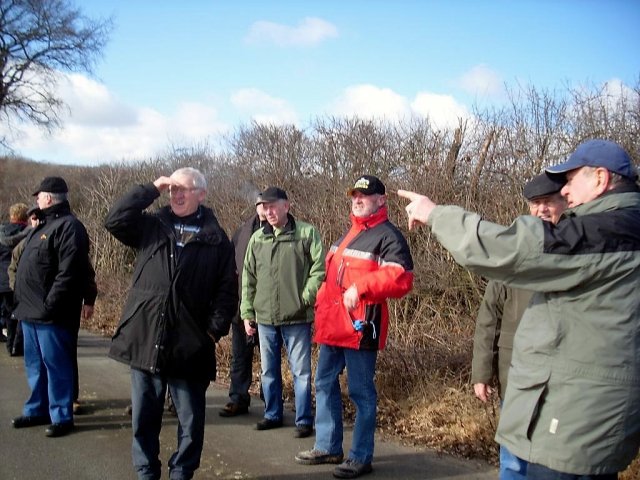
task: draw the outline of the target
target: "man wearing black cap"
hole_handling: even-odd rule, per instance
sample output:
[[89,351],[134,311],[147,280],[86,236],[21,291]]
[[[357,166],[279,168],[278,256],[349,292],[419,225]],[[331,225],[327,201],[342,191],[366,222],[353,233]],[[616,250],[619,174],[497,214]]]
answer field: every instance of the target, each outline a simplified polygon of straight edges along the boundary
[[14,314],[23,324],[25,368],[31,394],[24,407],[22,416],[13,419],[13,427],[18,428],[49,424],[45,431],[47,436],[54,437],[65,435],[73,429],[74,364],[75,348],[74,332],[81,313],[86,281],[89,269],[89,240],[85,227],[71,212],[67,196],[68,189],[65,180],[59,177],[46,177],[34,193],[40,212],[40,223],[28,234],[16,273],[15,294],[17,305]]
[[[230,370],[229,402],[218,412],[221,417],[231,417],[248,413],[251,398],[249,391],[252,380],[252,366],[255,347],[259,344],[257,335],[247,336],[244,324],[238,313],[234,318],[231,325],[232,335],[232,354]],[[235,249],[235,255],[236,269],[238,273],[239,295],[241,299],[242,277],[243,265],[248,243],[253,233],[260,228],[266,225],[266,218],[263,207],[262,198],[259,193],[255,200],[255,214],[250,218],[233,234],[232,239]]]
[[[356,478],[372,471],[376,422],[377,395],[374,379],[378,351],[384,348],[388,330],[388,315],[387,298],[400,298],[411,290],[413,283],[413,261],[406,241],[401,232],[387,219],[386,188],[376,176],[364,175],[357,179],[347,194],[351,201],[351,229],[332,246],[326,258],[326,277],[321,286],[316,303],[316,326],[314,340],[320,347],[315,383],[316,389],[316,437],[313,449],[299,452],[295,458],[298,463],[310,465],[331,463],[337,464],[332,475],[338,478]],[[339,376],[346,367],[349,395],[356,406],[356,415],[351,448],[347,458],[343,461],[343,436],[342,403]]]
[[243,266],[240,314],[244,321],[246,334],[251,336],[257,333],[259,337],[261,357],[261,381],[265,404],[264,417],[256,425],[257,431],[281,427],[283,423],[282,376],[281,371],[281,348],[285,346],[294,383],[296,437],[301,438],[307,437],[313,433],[313,418],[311,400],[311,325],[313,321],[313,307],[318,289],[324,277],[324,252],[319,232],[311,225],[294,218],[289,211],[290,205],[286,192],[278,187],[270,187],[262,192],[260,201],[268,224],[255,232],[249,241]]
[[640,444],[640,297],[640,200],[636,170],[628,153],[614,142],[597,139],[580,144],[565,163],[545,169],[548,174],[567,179],[561,193],[567,200],[569,208],[556,225],[528,216],[518,217],[509,228],[484,221],[478,215],[453,206],[438,206],[427,197],[413,192],[399,190],[398,194],[411,202],[406,206],[410,227],[427,223],[442,245],[450,251],[458,263],[481,275],[536,292],[516,331],[507,388],[495,439],[518,457],[528,461],[527,479],[612,480],[636,458]]
[[[473,349],[471,382],[476,396],[483,402],[487,402],[494,391],[493,383],[497,383],[499,397],[503,400],[507,385],[507,377],[512,354],[514,336],[519,322],[533,295],[533,291],[509,287],[501,282],[490,280],[487,286],[477,315]],[[549,222],[556,224],[567,207],[566,202],[560,191],[564,184],[562,179],[552,178],[544,173],[535,177],[525,185],[523,193],[527,201],[530,214]],[[500,446],[500,480],[526,480],[526,462],[512,455],[507,448]]]

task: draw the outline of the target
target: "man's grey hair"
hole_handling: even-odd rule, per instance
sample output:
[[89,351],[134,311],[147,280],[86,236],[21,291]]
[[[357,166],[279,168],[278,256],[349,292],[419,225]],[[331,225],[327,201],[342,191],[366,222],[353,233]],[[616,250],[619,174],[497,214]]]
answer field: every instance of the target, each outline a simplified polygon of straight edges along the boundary
[[69,198],[68,197],[67,193],[56,193],[46,192],[51,196],[51,200],[52,204],[56,204],[61,203],[67,200]]
[[205,178],[203,174],[197,169],[190,167],[183,167],[173,172],[172,176],[185,176],[190,178],[194,188],[205,190],[207,189],[207,183]]

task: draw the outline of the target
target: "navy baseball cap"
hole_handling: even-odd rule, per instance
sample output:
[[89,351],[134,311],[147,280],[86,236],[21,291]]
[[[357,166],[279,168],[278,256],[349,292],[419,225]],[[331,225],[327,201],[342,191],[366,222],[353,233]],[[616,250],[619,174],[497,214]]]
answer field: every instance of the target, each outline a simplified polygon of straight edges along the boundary
[[553,174],[565,174],[570,171],[586,166],[595,167],[601,167],[635,181],[638,177],[637,172],[629,155],[621,146],[614,142],[600,139],[594,139],[581,143],[564,163],[554,166],[546,168],[546,172]]
[[535,177],[524,185],[523,194],[526,199],[530,201],[543,196],[554,194],[560,191],[566,182],[565,178],[563,176],[555,175],[549,175],[544,173]]

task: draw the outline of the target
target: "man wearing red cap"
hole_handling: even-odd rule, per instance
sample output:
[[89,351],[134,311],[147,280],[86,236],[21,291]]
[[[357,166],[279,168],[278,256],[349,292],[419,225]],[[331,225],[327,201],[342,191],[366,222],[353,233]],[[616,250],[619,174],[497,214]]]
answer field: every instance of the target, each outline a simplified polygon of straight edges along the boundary
[[[296,456],[297,463],[312,465],[329,463],[338,464],[333,473],[336,478],[354,478],[372,472],[377,396],[374,379],[377,353],[384,348],[388,329],[387,298],[399,298],[411,291],[413,280],[413,262],[406,240],[398,229],[388,220],[385,186],[376,176],[365,175],[357,179],[347,195],[351,198],[351,229],[331,247],[325,261],[327,274],[316,299],[316,330],[314,340],[320,347],[315,383],[316,389],[316,440],[312,450],[299,452]],[[339,376],[347,368],[349,395],[357,407],[352,445],[347,458],[343,463],[343,436],[342,405]]]

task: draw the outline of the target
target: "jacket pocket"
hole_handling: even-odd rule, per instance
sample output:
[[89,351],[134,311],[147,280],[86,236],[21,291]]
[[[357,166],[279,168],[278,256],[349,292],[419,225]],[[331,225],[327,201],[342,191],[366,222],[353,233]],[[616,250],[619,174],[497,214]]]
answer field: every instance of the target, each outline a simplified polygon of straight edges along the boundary
[[341,299],[335,299],[323,298],[315,305],[315,316],[316,320],[315,329],[315,341],[318,343],[357,349],[359,348],[362,333],[354,329],[351,317],[342,303]]
[[[517,442],[530,442],[532,431],[535,427],[539,416],[540,408],[546,394],[550,373],[546,368],[541,368],[541,371],[527,371],[521,370],[510,372],[505,397],[505,401],[500,414],[499,430],[500,434],[511,439],[516,439]],[[512,369],[516,368],[512,365]]]

